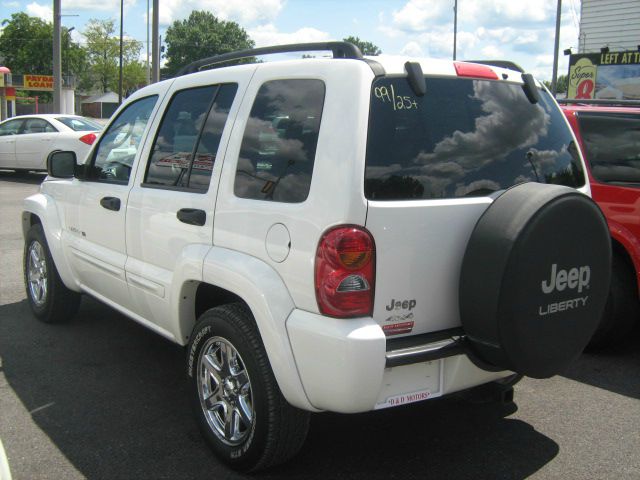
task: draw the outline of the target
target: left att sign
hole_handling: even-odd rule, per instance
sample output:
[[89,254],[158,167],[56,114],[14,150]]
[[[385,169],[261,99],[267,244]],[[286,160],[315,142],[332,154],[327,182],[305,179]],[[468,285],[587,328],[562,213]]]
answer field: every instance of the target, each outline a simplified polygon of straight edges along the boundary
[[23,77],[23,88],[29,90],[53,91],[53,76],[41,75],[26,75],[26,73]]

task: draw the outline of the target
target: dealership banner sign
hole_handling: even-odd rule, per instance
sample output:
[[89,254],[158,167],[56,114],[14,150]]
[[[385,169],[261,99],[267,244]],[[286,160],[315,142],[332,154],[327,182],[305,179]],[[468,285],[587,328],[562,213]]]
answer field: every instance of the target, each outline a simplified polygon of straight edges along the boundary
[[568,92],[567,97],[573,99],[603,99],[626,100],[640,100],[640,51],[630,51],[571,55],[570,60],[568,79]]
[[23,75],[23,88],[28,90],[32,90],[53,91],[53,76],[43,75]]

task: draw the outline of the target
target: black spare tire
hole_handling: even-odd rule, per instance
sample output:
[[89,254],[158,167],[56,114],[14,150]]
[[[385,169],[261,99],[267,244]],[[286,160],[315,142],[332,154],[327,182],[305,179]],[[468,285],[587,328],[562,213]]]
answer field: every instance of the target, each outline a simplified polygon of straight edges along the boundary
[[596,329],[607,300],[610,279],[611,261],[610,239],[606,221],[599,208],[588,196],[567,187],[534,183],[525,183],[511,188],[498,197],[479,219],[470,238],[462,265],[459,296],[461,320],[467,336],[471,357],[493,366],[536,378],[547,378],[560,372],[581,353]]

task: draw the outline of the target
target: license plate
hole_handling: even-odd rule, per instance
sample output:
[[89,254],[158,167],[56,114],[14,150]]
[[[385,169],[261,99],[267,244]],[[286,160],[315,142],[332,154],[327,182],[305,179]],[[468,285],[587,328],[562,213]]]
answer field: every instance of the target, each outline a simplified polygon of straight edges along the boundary
[[437,397],[442,395],[442,381],[443,359],[434,361],[385,369],[383,386],[374,409],[380,409],[394,407]]

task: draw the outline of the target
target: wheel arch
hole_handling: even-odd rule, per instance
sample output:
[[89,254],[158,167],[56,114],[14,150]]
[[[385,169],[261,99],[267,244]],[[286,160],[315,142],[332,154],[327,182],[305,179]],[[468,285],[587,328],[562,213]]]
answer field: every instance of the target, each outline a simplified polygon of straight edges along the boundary
[[633,235],[628,229],[621,225],[608,219],[609,227],[611,235],[612,253],[618,255],[629,267],[632,270],[635,281],[636,291],[640,298],[640,240]]
[[225,248],[213,247],[205,257],[201,281],[188,281],[183,283],[180,294],[179,337],[183,345],[187,343],[198,317],[209,308],[228,303],[244,303],[250,310],[265,348],[272,370],[282,393],[290,404],[302,409],[317,411],[309,402],[301,383],[286,330],[286,320],[295,307],[288,290],[281,278],[273,268],[259,259]]
[[612,253],[620,258],[630,270],[633,274],[635,284],[635,288],[636,294],[639,294],[639,289],[640,287],[638,279],[638,266],[625,246],[619,241],[614,237],[612,237]]
[[81,290],[70,268],[64,253],[62,242],[62,229],[56,206],[54,200],[47,195],[40,193],[27,197],[24,201],[21,219],[23,238],[26,238],[27,233],[31,227],[37,224],[41,225],[50,251],[59,274],[66,287],[73,291],[80,292]]

